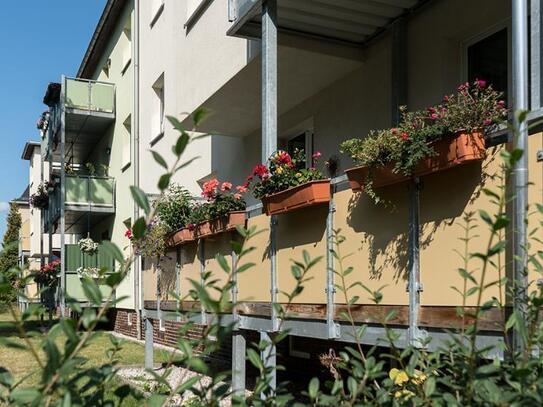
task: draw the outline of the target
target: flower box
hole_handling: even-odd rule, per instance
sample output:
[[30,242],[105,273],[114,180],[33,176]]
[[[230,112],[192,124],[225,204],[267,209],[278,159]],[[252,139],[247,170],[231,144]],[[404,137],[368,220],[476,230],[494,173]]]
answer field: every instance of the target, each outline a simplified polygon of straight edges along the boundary
[[212,229],[212,222],[210,221],[206,221],[201,223],[200,223],[196,226],[195,233],[196,237],[199,238],[208,236],[213,234]]
[[330,200],[330,179],[311,181],[271,195],[265,196],[262,201],[266,215],[275,215],[319,204],[328,203]]
[[170,236],[166,244],[170,247],[176,246],[187,242],[193,241],[195,240],[194,231],[191,230],[187,228],[183,228],[176,232],[171,235]]
[[213,221],[212,226],[212,230],[213,234],[223,233],[229,231],[236,229],[236,226],[240,225],[245,226],[245,219],[246,221],[245,211],[236,211],[228,213],[228,215],[222,218]]
[[[483,130],[468,133],[464,132],[459,132],[445,137],[433,143],[433,145],[436,155],[426,158],[419,163],[414,171],[413,176],[420,177],[433,173],[442,171],[474,161],[480,161],[484,159],[486,155],[484,136]],[[402,174],[397,174],[392,171],[394,166],[392,163],[386,166],[372,169],[372,180],[374,189],[403,182],[410,178]],[[365,184],[370,174],[369,167],[360,166],[345,170],[345,172],[349,180],[350,186],[353,191],[362,191]]]

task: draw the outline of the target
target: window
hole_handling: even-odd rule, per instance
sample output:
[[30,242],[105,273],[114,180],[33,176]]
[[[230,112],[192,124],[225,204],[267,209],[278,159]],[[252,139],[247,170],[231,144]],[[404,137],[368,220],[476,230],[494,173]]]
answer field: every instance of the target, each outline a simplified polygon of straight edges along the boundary
[[155,102],[153,110],[152,123],[152,139],[151,144],[155,144],[164,134],[165,106],[164,73],[155,82],[153,86],[153,90],[156,96]]
[[124,74],[128,68],[131,62],[132,54],[131,31],[131,18],[129,18],[126,23],[123,29],[124,41],[124,47],[122,50],[121,73]]
[[508,29],[504,28],[472,43],[467,46],[467,80],[471,82],[478,78],[486,81],[493,86],[493,88],[504,93],[507,102],[509,77],[508,74],[508,62],[509,58],[508,45]]
[[151,5],[151,19],[150,26],[152,27],[155,25],[162,13],[164,8],[164,0],[150,0],[149,4]]
[[125,131],[123,132],[122,147],[122,161],[121,163],[123,171],[130,166],[131,160],[131,115],[128,115],[123,124]]
[[287,151],[293,157],[296,151],[303,151],[306,156],[306,168],[312,167],[313,141],[313,132],[309,130],[305,130],[307,131],[299,132],[297,135],[283,138],[280,142],[281,148]]
[[307,350],[307,345],[302,342],[300,342],[300,338],[295,337],[293,336],[289,336],[289,356],[306,359],[310,359],[310,354]]
[[129,312],[127,315],[127,325],[130,326],[132,325],[132,313]]
[[108,58],[108,59],[105,64],[102,68],[102,72],[103,72],[106,78],[109,78],[110,69],[111,65],[111,59]]

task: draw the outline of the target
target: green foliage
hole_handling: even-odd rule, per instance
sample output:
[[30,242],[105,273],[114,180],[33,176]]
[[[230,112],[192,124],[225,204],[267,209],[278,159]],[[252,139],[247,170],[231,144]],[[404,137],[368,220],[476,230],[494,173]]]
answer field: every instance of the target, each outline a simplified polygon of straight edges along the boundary
[[192,203],[192,198],[189,192],[184,188],[176,184],[171,184],[161,199],[155,203],[156,215],[164,225],[168,233],[174,232],[187,225],[189,216],[190,216]]
[[484,129],[488,131],[504,121],[507,116],[507,111],[502,100],[503,94],[494,90],[483,81],[477,80],[471,85],[467,83],[460,85],[456,94],[446,96],[441,104],[436,105],[424,110],[408,112],[405,106],[401,108],[401,120],[396,128],[370,131],[369,135],[363,139],[356,138],[344,141],[340,146],[340,151],[349,155],[356,164],[370,169],[370,174],[365,183],[365,191],[377,201],[379,200],[373,189],[372,169],[389,166],[393,173],[408,176],[412,175],[417,165],[424,159],[437,154],[431,143],[445,136],[462,131],[470,131]]
[[[164,364],[163,372],[149,371],[153,378],[144,388],[153,393],[146,401],[149,406],[170,406],[175,396],[193,394],[184,405],[219,406],[233,395],[233,406],[304,406],[538,406],[543,404],[543,355],[533,350],[543,347],[543,325],[540,320],[543,292],[540,287],[530,287],[527,295],[510,292],[524,307],[524,313],[518,308],[507,317],[503,331],[504,345],[481,346],[477,339],[481,336],[480,322],[488,312],[498,310],[506,316],[505,300],[499,297],[485,303],[489,289],[497,284],[511,286],[501,273],[503,269],[500,259],[508,242],[502,234],[510,222],[505,209],[508,198],[504,187],[496,191],[482,190],[494,206],[494,210],[477,214],[487,231],[485,248],[479,252],[470,252],[470,244],[475,237],[474,214],[465,214],[463,266],[458,270],[465,286],[457,289],[464,303],[458,311],[463,322],[460,328],[449,333],[449,340],[429,348],[430,338],[400,349],[401,335],[390,325],[395,317],[394,311],[382,316],[383,337],[379,347],[362,347],[367,326],[355,323],[352,308],[363,292],[376,304],[383,303],[383,288],[371,289],[356,279],[351,283],[355,268],[349,264],[350,254],[343,254],[345,239],[339,230],[335,231],[331,253],[334,259],[335,288],[345,306],[342,329],[350,331],[354,343],[326,362],[332,376],[324,380],[310,379],[303,394],[293,394],[286,383],[278,383],[276,390],[270,386],[274,369],[269,362],[271,345],[279,346],[289,335],[283,323],[290,318],[289,309],[304,290],[321,258],[312,258],[304,251],[301,259],[291,259],[292,290],[280,293],[287,303],[273,305],[279,321],[278,331],[270,334],[270,339],[250,344],[247,350],[247,360],[258,370],[253,395],[230,394],[229,372],[213,372],[204,358],[229,342],[236,325],[225,317],[236,304],[231,302],[239,274],[247,272],[256,265],[246,260],[255,249],[250,243],[263,230],[237,228],[242,240],[231,242],[237,258],[236,266],[231,265],[220,254],[216,257],[220,270],[206,270],[199,279],[190,281],[191,290],[184,298],[171,293],[177,301],[196,300],[211,317],[198,340],[187,334],[196,327],[195,317],[200,311],[177,310],[186,322],[180,327],[176,364],[210,377],[206,382],[195,376],[174,387],[167,382],[173,368],[173,357]],[[0,403],[18,406],[87,406],[111,406],[121,403],[105,390],[113,385],[117,368],[116,355],[122,345],[113,337],[107,363],[91,367],[80,353],[92,339],[98,323],[106,320],[107,310],[115,304],[114,291],[128,272],[134,257],[124,259],[120,250],[110,243],[104,246],[120,264],[120,269],[113,272],[105,281],[113,290],[111,295],[103,297],[92,279],[83,279],[83,292],[94,307],[82,310],[77,303],[70,303],[71,310],[82,314],[78,320],[63,318],[44,335],[39,348],[35,346],[24,329],[23,321],[42,312],[41,307],[31,307],[20,316],[13,312],[14,324],[25,345],[5,341],[6,346],[24,348],[39,366],[37,384],[28,385],[27,378],[16,382],[8,366],[0,367]],[[526,272],[543,273],[543,252],[532,249],[531,242],[541,243],[540,238],[542,221],[531,234]],[[156,206],[131,226],[136,239],[151,238],[156,215]],[[509,176],[522,154],[520,150],[502,152],[504,163],[504,179]],[[116,385],[114,395],[124,398],[138,393],[127,385]],[[174,164],[164,169],[170,173],[180,166],[181,148],[174,147]],[[535,213],[543,220],[543,205],[538,205]],[[474,307],[465,307],[468,298],[476,303]],[[6,281],[0,281],[0,291],[6,288]],[[61,332],[66,339],[61,343],[57,340]],[[519,340],[514,344],[509,341],[513,335]],[[501,352],[506,357],[496,358]]]
[[296,150],[292,158],[287,152],[279,150],[269,158],[268,165],[260,164],[255,167],[252,174],[247,179],[247,187],[250,187],[254,195],[257,199],[261,199],[267,196],[311,181],[324,179],[325,178],[321,171],[315,167],[320,156],[319,152],[315,153],[312,159],[313,163],[312,167],[306,169],[306,158],[305,153],[301,150]]
[[0,291],[0,303],[8,303],[16,300],[16,292],[14,287],[18,274],[17,268],[19,256],[19,235],[22,223],[21,215],[15,203],[10,203],[10,209],[7,218],[7,227],[3,239],[3,249],[0,253],[0,275],[3,281],[10,285],[6,289]]

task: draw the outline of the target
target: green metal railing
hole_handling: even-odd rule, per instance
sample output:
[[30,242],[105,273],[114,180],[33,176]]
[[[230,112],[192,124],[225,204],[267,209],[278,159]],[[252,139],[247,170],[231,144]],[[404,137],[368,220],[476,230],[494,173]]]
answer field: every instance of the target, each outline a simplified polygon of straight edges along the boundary
[[75,175],[66,175],[65,182],[66,186],[65,205],[75,205],[95,207],[114,207],[115,203],[115,182],[113,178]]
[[[96,253],[91,255],[82,252],[77,244],[66,244],[65,249],[66,281],[66,295],[82,302],[87,300],[82,287],[81,279],[76,270],[81,267],[90,267],[105,268],[110,272],[114,272],[115,263],[113,258],[108,252],[104,251],[100,245]],[[111,292],[111,288],[104,284],[99,284],[99,289],[104,297],[108,296]]]
[[65,107],[99,112],[111,113],[115,113],[115,85],[109,83],[80,79],[66,78],[65,85]]

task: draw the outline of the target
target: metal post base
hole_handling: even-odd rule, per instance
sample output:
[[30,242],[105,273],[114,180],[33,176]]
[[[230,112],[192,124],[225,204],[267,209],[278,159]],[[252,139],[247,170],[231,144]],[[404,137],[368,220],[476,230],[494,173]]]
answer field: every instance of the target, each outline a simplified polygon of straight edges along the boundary
[[145,326],[145,362],[144,364],[146,369],[152,369],[154,365],[154,360],[153,327],[152,323],[150,319],[144,316]]

